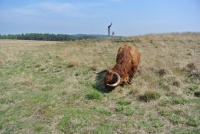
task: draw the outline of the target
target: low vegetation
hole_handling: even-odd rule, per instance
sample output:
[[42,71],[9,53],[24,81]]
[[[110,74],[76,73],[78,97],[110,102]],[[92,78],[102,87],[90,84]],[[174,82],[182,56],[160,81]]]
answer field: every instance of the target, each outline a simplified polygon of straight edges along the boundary
[[35,33],[29,33],[25,34],[21,33],[23,34],[12,34],[4,35],[0,35],[0,39],[10,39],[27,40],[32,40],[53,41],[71,41],[75,40],[90,39],[98,38],[101,35],[87,35],[83,34],[75,35],[59,34],[53,34],[45,33],[47,34]]
[[[106,134],[115,133],[194,133],[198,134],[200,130],[200,87],[200,59],[200,33],[186,33],[180,34],[176,34],[171,34],[149,35],[123,38],[99,39],[91,39],[75,41],[56,42],[46,41],[0,40],[0,133],[104,133]],[[132,80],[132,84],[117,88],[111,92],[104,91],[103,80],[104,74],[94,74],[95,71],[112,68],[115,63],[116,53],[121,44],[133,45],[137,47],[141,54],[141,63],[138,71]]]

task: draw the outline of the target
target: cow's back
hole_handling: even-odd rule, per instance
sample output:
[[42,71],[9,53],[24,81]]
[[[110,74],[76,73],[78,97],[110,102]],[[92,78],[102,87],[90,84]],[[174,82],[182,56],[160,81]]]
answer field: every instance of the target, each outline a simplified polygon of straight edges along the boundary
[[133,75],[134,75],[137,70],[140,60],[140,54],[136,47],[132,46],[122,45],[124,46],[121,46],[118,50],[117,58],[116,60],[117,64],[120,64],[124,66],[127,70],[127,71]]
[[117,57],[116,61],[117,63],[121,61],[126,62],[130,60],[130,59],[136,61],[134,62],[139,62],[140,60],[140,55],[136,47],[132,46],[122,45],[124,46],[121,46],[118,50]]

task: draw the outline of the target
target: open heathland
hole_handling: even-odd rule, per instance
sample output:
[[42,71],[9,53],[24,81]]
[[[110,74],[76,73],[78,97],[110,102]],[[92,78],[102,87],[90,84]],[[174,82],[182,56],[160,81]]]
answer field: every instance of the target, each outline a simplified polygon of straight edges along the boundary
[[[119,133],[194,133],[198,134],[200,131],[200,33],[173,33],[171,34],[152,34],[141,36],[101,39],[92,39],[62,42],[42,41],[0,40],[0,133],[100,133],[104,134]],[[103,84],[103,80],[104,74],[96,74],[93,72],[111,68],[115,65],[117,50],[122,44],[133,45],[137,47],[141,55],[141,62],[138,70],[132,81],[132,85],[126,85],[123,87],[117,87],[114,91],[110,92],[105,91]]]

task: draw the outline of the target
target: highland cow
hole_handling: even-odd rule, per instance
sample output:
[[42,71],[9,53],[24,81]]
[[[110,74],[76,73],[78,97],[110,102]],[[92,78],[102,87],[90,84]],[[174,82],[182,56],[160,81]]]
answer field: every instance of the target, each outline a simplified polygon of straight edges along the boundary
[[136,72],[138,68],[138,66],[140,62],[140,54],[137,49],[136,47],[132,46],[122,45],[118,50],[116,61],[116,65],[111,69],[106,69],[99,72],[94,72],[98,74],[101,73],[106,72],[106,74],[104,78],[104,83],[105,89],[109,90],[109,91],[113,90],[118,86],[124,86],[124,84],[131,84],[131,81]]

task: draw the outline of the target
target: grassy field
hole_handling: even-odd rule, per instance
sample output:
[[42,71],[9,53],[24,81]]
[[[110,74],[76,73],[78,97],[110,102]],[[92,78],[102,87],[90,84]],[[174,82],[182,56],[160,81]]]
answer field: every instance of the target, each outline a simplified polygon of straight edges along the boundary
[[[107,39],[99,39],[65,42],[30,41],[8,40],[0,40],[0,133],[65,133],[90,133],[107,134],[116,133],[120,134],[129,133],[164,133],[168,134],[172,133],[197,134],[200,132],[200,51],[200,33],[185,33],[183,34],[169,34],[149,35],[125,38]],[[94,74],[93,72],[114,67],[117,49],[123,44],[132,45],[137,47],[141,54],[141,63],[138,71],[132,81],[132,85],[127,85],[123,88],[119,87],[109,93],[104,90],[103,83],[103,74],[99,75]]]

